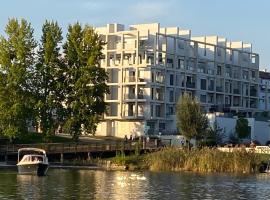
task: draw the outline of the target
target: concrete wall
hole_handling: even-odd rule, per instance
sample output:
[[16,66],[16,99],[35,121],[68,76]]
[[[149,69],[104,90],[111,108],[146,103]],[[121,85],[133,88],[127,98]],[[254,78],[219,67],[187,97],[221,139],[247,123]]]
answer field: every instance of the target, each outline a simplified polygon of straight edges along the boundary
[[269,122],[255,121],[254,134],[254,139],[259,141],[262,145],[266,143],[266,142],[270,140],[270,124]]
[[[255,119],[253,118],[247,118],[249,125],[251,128],[251,140],[256,140],[260,142],[261,144],[265,144],[269,139],[270,141],[270,122],[260,121],[255,121]],[[238,118],[228,118],[224,117],[216,116],[213,114],[208,114],[208,117],[210,125],[213,125],[214,121],[216,120],[219,127],[223,129],[224,131],[225,139],[224,137],[225,142],[229,138],[230,134],[234,134],[235,132],[235,127],[237,119]]]
[[129,137],[131,135],[135,136],[139,136],[144,134],[144,129],[145,123],[140,121],[122,121],[112,120],[108,120],[100,123],[97,128],[96,135],[103,136],[111,136],[124,138],[125,134],[126,135]]

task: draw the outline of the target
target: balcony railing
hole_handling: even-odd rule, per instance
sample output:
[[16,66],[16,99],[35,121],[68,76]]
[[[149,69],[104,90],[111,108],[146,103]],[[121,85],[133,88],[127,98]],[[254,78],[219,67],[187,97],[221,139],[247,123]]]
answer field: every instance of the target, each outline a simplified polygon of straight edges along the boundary
[[145,95],[143,94],[138,94],[138,99],[145,99]]
[[128,76],[130,77],[125,77],[125,82],[135,82],[136,78],[135,80],[135,76]]
[[138,77],[138,82],[145,82],[145,79],[141,77]]
[[233,92],[235,94],[240,94],[240,90],[238,89],[234,89]]
[[221,86],[217,86],[216,89],[217,92],[223,92],[223,88]]
[[135,94],[131,93],[130,94],[126,94],[124,95],[125,99],[135,99]]
[[208,89],[209,91],[213,91],[214,90],[214,86],[212,85],[213,86],[208,86]]
[[186,85],[187,88],[195,88],[195,82],[187,82]]
[[257,95],[257,90],[255,89],[251,89],[250,92],[250,96],[252,96],[256,97]]

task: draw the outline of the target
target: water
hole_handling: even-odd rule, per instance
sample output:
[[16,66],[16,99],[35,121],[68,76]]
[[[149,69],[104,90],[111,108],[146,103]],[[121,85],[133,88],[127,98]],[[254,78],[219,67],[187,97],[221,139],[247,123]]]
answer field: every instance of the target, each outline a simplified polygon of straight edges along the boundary
[[113,199],[117,200],[138,199],[163,199],[167,200],[182,199],[246,199],[270,199],[270,174],[244,175],[238,176],[226,174],[199,174],[187,172],[183,173],[155,172],[136,172],[112,171],[77,170],[49,169],[48,177],[40,177],[25,175],[17,175],[17,171],[7,170],[0,170],[0,200],[10,199],[96,199]]

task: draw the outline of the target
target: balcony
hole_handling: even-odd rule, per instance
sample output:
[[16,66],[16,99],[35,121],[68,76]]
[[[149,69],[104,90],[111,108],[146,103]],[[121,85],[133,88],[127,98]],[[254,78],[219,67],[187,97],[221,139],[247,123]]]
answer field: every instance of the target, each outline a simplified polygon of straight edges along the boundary
[[216,89],[217,92],[223,92],[223,90],[222,86],[217,86]]
[[236,94],[240,94],[240,90],[238,89],[233,89],[233,93]]
[[131,93],[129,94],[125,94],[124,97],[126,99],[135,99],[135,94]]
[[145,99],[145,95],[143,94],[138,94],[138,99]]
[[156,96],[156,100],[161,101],[165,100],[164,99],[163,95],[164,97],[164,95],[160,93],[157,93]]
[[214,91],[214,85],[210,85],[209,87],[208,85],[208,90],[210,91]]
[[128,76],[130,77],[125,77],[125,82],[135,82],[136,79],[135,76]]
[[257,90],[255,89],[250,89],[250,96],[257,97]]
[[195,88],[195,82],[186,82],[186,87],[189,88]]
[[145,78],[139,77],[138,78],[138,82],[145,82]]

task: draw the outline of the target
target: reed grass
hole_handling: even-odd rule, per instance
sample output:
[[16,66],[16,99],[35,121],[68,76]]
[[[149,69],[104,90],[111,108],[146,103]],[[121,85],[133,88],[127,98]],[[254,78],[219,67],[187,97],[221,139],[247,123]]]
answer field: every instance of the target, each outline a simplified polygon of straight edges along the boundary
[[160,151],[152,153],[147,155],[145,159],[150,170],[161,171],[179,171],[186,170],[184,171],[207,172],[223,172],[244,173],[248,173],[257,172],[261,164],[265,159],[265,156],[245,151],[244,149],[230,153],[220,151],[216,149],[211,148],[193,149],[194,150],[171,148],[167,148]]

